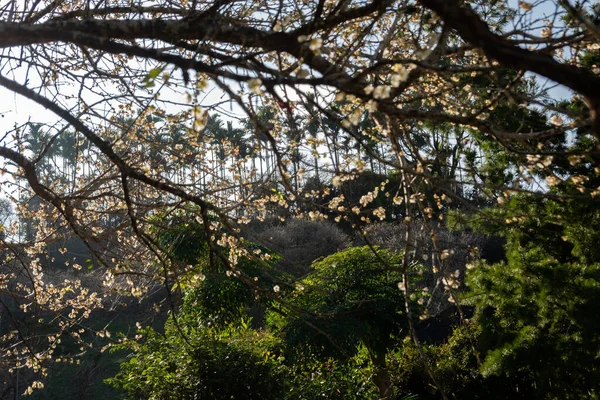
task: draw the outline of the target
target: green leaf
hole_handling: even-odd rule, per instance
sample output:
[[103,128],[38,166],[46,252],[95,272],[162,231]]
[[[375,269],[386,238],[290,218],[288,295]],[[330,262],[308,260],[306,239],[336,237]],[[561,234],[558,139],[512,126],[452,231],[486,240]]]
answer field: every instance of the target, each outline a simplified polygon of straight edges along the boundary
[[154,82],[164,69],[166,67],[162,66],[161,67],[157,67],[149,71],[147,75],[145,76],[140,85],[141,87],[146,88],[150,88],[154,86],[155,84]]

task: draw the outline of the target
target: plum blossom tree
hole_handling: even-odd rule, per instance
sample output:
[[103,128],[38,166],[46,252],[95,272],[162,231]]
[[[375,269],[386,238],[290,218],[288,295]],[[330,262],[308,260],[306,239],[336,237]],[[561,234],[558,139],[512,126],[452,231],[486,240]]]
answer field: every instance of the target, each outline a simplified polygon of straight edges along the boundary
[[[79,328],[108,291],[94,293],[76,280],[51,285],[46,279],[41,261],[45,246],[67,235],[78,235],[88,247],[91,263],[105,274],[106,287],[116,286],[142,296],[153,279],[170,287],[192,276],[195,270],[176,266],[156,234],[162,227],[153,217],[158,213],[185,212],[203,225],[210,256],[250,286],[255,281],[235,265],[242,256],[267,261],[269,255],[246,248],[238,233],[240,224],[265,217],[271,203],[297,210],[303,218],[341,220],[365,235],[364,224],[391,217],[384,207],[368,208],[380,195],[393,199],[408,224],[402,241],[404,269],[413,262],[411,220],[442,221],[451,201],[505,202],[517,192],[537,196],[564,197],[596,201],[600,189],[583,184],[587,175],[553,169],[554,164],[569,162],[598,168],[600,127],[600,35],[597,8],[585,1],[574,4],[567,0],[520,2],[513,7],[500,0],[322,0],[311,2],[258,0],[130,1],[0,1],[0,87],[47,110],[57,118],[43,149],[35,146],[29,116],[21,112],[14,127],[5,127],[0,145],[0,170],[9,176],[1,190],[14,199],[18,190],[38,197],[43,205],[27,212],[36,222],[35,238],[25,247],[8,246],[10,271],[0,273],[0,290],[29,314],[48,313],[55,328],[45,341],[36,340],[36,332],[20,329],[2,330],[0,348],[11,356],[0,360],[4,369],[29,368],[43,375],[62,334],[80,340]],[[273,159],[274,168],[266,177],[234,140],[215,140],[204,132],[210,114],[220,114],[232,131],[246,125],[259,150]],[[400,185],[379,185],[351,204],[333,188],[358,177],[371,164],[399,175]],[[65,160],[70,179],[46,179],[44,157],[59,152],[61,133],[68,132],[69,143],[85,143],[87,147],[75,160]],[[309,150],[292,150],[283,123],[292,101],[312,116],[309,135],[299,135],[293,146]],[[308,172],[298,164],[307,158],[321,181],[331,180],[333,185],[305,192],[299,178]],[[547,190],[562,182],[571,182],[578,191],[566,194]],[[132,121],[126,129],[114,129],[122,121]],[[337,135],[343,136],[349,152],[342,149]],[[286,305],[275,291],[267,296]],[[12,312],[2,296],[3,314]],[[172,178],[161,165],[182,175]],[[405,281],[406,295],[410,295],[411,282]],[[277,115],[265,119],[265,108]],[[370,129],[360,129],[366,117]]]

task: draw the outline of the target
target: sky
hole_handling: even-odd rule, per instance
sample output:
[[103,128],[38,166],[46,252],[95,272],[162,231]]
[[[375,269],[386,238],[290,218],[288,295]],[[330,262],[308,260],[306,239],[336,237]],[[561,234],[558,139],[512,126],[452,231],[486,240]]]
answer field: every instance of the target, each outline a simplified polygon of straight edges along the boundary
[[[59,120],[54,114],[35,103],[5,89],[0,87],[0,127],[0,137],[6,132],[12,130],[17,125],[21,125],[29,121],[52,125]],[[506,4],[518,10],[517,19],[522,18],[529,21],[539,21],[537,25],[540,31],[544,25],[543,20],[554,13],[556,6],[554,1],[543,0],[531,1],[536,7],[530,12],[526,12],[518,6],[518,0],[509,0]],[[223,101],[223,92],[213,86],[206,91],[206,96],[202,99],[204,104],[213,104]],[[570,98],[570,91],[562,87],[555,87],[550,91],[550,95],[555,98]],[[231,103],[222,106],[223,111],[232,113],[232,117],[244,117],[238,105]],[[185,103],[184,96],[172,93],[162,95],[163,98],[178,102]],[[61,88],[61,95],[76,94],[77,88],[65,86]],[[548,87],[554,86],[553,82],[538,76],[538,83]],[[22,80],[25,70],[16,70],[17,80]],[[173,113],[177,111],[174,106],[166,112]],[[232,118],[225,116],[225,120]]]

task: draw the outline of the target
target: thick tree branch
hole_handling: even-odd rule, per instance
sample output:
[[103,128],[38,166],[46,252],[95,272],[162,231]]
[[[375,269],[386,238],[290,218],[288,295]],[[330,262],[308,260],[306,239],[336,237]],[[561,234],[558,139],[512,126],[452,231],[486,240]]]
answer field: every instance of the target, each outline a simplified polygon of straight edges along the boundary
[[486,56],[496,60],[504,65],[521,70],[533,72],[542,75],[583,95],[588,99],[590,110],[595,121],[594,128],[596,135],[600,137],[600,77],[589,70],[572,65],[560,63],[549,55],[532,51],[516,46],[508,40],[491,32],[487,24],[478,16],[476,12],[458,0],[420,0],[421,4],[435,12],[443,20],[445,24],[453,29],[467,42],[482,49]]

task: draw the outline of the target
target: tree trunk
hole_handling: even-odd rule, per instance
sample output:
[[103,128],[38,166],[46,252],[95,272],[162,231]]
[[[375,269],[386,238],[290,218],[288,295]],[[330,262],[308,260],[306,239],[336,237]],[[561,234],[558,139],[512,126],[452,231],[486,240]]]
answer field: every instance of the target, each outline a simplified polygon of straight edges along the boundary
[[379,395],[380,399],[394,399],[394,394],[393,387],[385,359],[385,354],[379,354],[371,353],[371,360],[375,368],[375,373],[373,377],[373,381],[376,385],[379,391]]

